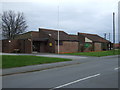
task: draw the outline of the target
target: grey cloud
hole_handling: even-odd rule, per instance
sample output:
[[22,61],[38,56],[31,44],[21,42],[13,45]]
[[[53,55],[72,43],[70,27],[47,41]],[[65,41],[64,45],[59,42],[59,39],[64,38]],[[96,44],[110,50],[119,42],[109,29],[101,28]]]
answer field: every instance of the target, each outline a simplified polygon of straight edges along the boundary
[[[108,32],[106,33],[112,32],[112,12],[115,11],[116,13],[117,5],[117,1],[113,0],[75,0],[60,0],[60,16],[59,21],[60,19],[60,25],[59,29],[66,31],[66,32],[76,34],[79,30],[79,32],[94,33],[99,34],[99,35],[103,36],[103,33]],[[54,0],[51,0],[54,2],[51,2],[47,0],[39,2],[27,3],[23,2],[23,3],[18,2],[14,3],[10,2],[6,3],[2,3],[3,5],[3,10],[12,10],[17,11],[24,12],[25,15],[29,26],[28,30],[36,30],[40,27],[58,29],[57,25],[58,23],[58,2]]]

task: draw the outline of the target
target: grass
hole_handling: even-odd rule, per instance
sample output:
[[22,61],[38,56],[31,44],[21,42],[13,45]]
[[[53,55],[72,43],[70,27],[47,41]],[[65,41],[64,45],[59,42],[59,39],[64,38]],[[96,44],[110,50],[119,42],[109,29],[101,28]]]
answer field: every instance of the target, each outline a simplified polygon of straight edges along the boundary
[[2,56],[0,54],[0,68],[2,68]]
[[72,53],[67,53],[65,54],[72,55],[76,55],[89,56],[94,56],[98,57],[105,56],[115,55],[119,55],[120,54],[120,50],[110,50],[112,51],[107,51],[93,52],[86,52]]
[[46,57],[36,56],[32,56],[18,55],[2,55],[2,68],[8,68],[19,67],[31,65],[43,64],[48,63],[62,62],[65,61],[71,61],[71,59],[58,58]]

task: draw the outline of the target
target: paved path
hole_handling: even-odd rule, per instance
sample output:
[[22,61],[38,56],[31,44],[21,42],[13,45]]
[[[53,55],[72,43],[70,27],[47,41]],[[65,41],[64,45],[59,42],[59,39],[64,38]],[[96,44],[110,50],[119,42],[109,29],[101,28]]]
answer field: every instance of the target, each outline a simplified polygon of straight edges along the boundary
[[79,56],[67,55],[55,54],[47,53],[43,53],[29,54],[22,54],[8,53],[2,53],[2,55],[27,55],[40,56],[49,57],[53,57],[64,58],[73,59],[77,59],[88,58],[85,56]]
[[87,58],[89,57],[83,56],[78,56],[66,55],[56,55],[52,54],[54,55],[51,54],[49,55],[37,55],[35,56],[39,56],[52,57],[65,58],[76,60],[74,59],[82,59]]
[[[28,73],[18,74],[13,75],[3,76],[3,88],[49,88],[53,89],[60,88],[117,88],[118,86],[118,69],[119,71],[118,64],[118,58],[116,57],[109,57],[105,58],[106,57],[102,58],[89,58],[89,62],[84,63],[80,64],[72,65],[64,67],[49,69],[41,71]],[[87,60],[86,58],[85,60]]]

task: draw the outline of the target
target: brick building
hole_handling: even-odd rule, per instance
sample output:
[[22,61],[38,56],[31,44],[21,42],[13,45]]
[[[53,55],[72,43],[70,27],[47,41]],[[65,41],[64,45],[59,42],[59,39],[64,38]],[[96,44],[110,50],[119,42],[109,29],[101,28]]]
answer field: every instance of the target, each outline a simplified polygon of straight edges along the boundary
[[[16,39],[10,40],[3,40],[2,43],[2,52],[9,53],[13,52],[17,52],[17,51],[21,53],[32,53],[36,52],[43,53],[57,53],[58,51],[58,32],[57,30],[45,29],[39,28],[39,31],[32,31],[22,34],[19,35],[14,38]],[[89,34],[78,33],[78,35],[73,35],[67,34],[67,33],[63,31],[59,31],[59,47],[60,53],[70,53],[86,51],[95,51],[108,50],[109,47],[107,46],[111,43],[110,42],[104,39],[97,35]]]
[[115,49],[120,49],[120,43],[115,43],[114,46]]
[[81,41],[78,41],[81,43],[78,45],[82,45],[78,47],[80,47],[79,50],[80,51],[100,51],[107,50],[111,50],[112,46],[112,43],[109,41],[101,37],[96,34],[92,34],[82,33],[78,33],[79,38],[81,38]]

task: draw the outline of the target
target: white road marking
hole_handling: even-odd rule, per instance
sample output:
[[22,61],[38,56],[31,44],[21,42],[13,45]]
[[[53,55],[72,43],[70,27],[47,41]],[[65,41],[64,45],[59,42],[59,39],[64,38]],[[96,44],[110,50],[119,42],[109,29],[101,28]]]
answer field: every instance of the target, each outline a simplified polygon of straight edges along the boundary
[[120,67],[116,68],[113,70],[118,70]]
[[69,85],[72,84],[82,81],[88,79],[99,76],[101,74],[97,74],[95,75],[89,76],[75,81],[68,83],[55,87],[52,89],[51,90],[64,87]]

